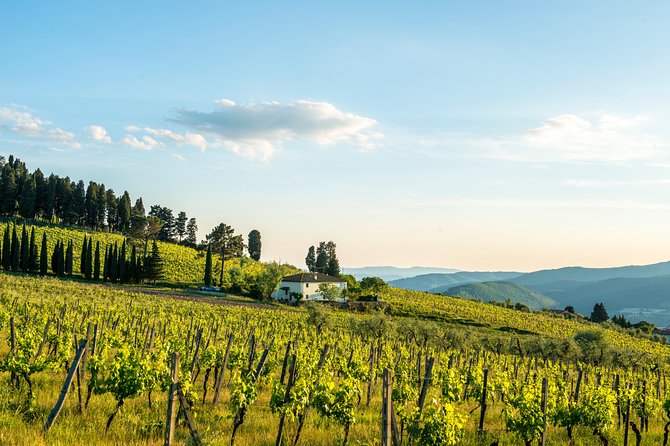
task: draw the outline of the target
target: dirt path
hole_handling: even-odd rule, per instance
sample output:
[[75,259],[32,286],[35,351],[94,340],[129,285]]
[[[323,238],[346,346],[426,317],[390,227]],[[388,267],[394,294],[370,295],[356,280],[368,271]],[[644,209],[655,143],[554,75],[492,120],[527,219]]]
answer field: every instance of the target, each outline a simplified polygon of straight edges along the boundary
[[239,298],[231,298],[226,294],[216,295],[197,292],[189,292],[181,290],[176,290],[153,288],[149,288],[117,285],[103,284],[99,284],[103,286],[124,291],[160,297],[204,303],[216,305],[233,306],[239,306],[257,308],[271,310],[279,310],[276,306],[264,303],[248,300],[236,300]]

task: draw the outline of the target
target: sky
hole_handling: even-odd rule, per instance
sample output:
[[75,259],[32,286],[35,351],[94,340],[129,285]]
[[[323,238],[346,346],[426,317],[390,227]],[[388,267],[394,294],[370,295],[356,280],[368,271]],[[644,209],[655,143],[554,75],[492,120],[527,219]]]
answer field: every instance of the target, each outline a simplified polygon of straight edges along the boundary
[[222,221],[244,234],[255,228],[262,233],[263,258],[303,266],[308,246],[333,239],[343,268],[373,265],[438,266],[462,269],[527,271],[571,265],[604,266],[651,263],[670,260],[670,56],[669,2],[657,1],[508,1],[365,1],[310,2],[304,1],[232,2],[220,1],[6,2],[0,14],[0,154],[18,156],[32,169],[104,184],[118,193],[128,190],[133,200],[142,195],[145,205],[159,204],[197,219],[200,238]]

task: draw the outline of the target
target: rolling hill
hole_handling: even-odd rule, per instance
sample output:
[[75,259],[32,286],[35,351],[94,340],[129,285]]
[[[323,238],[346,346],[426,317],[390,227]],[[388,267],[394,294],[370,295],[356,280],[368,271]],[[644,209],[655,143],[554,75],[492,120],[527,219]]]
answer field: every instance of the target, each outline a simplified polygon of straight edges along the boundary
[[342,273],[352,275],[358,280],[367,277],[379,277],[386,281],[390,281],[422,275],[435,273],[446,274],[457,273],[460,270],[446,268],[432,267],[424,267],[418,266],[405,268],[389,266],[369,266],[358,268],[343,268]]
[[509,300],[513,303],[520,303],[526,305],[532,309],[537,310],[544,308],[556,306],[556,300],[521,285],[509,282],[493,281],[491,282],[486,282],[462,285],[450,288],[444,294],[451,296],[455,296],[464,298],[481,300],[486,302],[495,301],[502,301]]
[[414,277],[396,280],[389,282],[389,285],[394,287],[418,291],[443,292],[454,286],[471,283],[476,283],[490,281],[508,281],[519,276],[522,273],[510,272],[458,272],[450,274],[424,274]]

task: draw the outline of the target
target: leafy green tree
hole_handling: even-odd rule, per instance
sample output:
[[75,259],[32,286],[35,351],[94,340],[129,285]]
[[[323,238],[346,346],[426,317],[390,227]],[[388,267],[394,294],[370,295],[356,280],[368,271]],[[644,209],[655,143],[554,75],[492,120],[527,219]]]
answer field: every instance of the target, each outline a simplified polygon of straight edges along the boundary
[[144,257],[147,257],[148,245],[149,241],[157,236],[164,224],[158,217],[152,216],[144,217],[134,216],[129,235],[131,240],[135,244],[141,242],[144,246]]
[[260,261],[262,244],[261,241],[261,233],[257,230],[252,230],[248,235],[248,248],[249,256],[256,261]]
[[197,223],[195,218],[191,218],[188,222],[186,229],[186,237],[185,241],[189,243],[191,246],[195,246],[197,243],[197,232],[198,228]]
[[17,206],[17,186],[14,169],[8,164],[4,164],[2,171],[2,186],[0,195],[2,198],[1,206],[3,215],[12,216],[15,214]]
[[124,239],[119,255],[118,262],[118,273],[120,281],[125,282],[127,278],[126,273],[127,275],[126,266],[126,240]]
[[27,175],[24,181],[21,192],[21,196],[19,206],[19,212],[22,217],[28,219],[33,219],[35,216],[36,192],[36,184],[33,175]]
[[221,266],[219,284],[223,285],[223,280],[225,264],[225,260],[240,257],[243,255],[244,245],[242,235],[235,235],[232,227],[223,223],[219,223],[205,238],[212,247],[212,251],[219,253],[221,261]]
[[326,274],[336,277],[339,277],[340,273],[340,269],[339,262],[336,256],[337,255],[333,255],[329,257],[327,266],[326,270]]
[[178,215],[175,222],[175,232],[178,237],[180,244],[186,234],[187,216],[185,212],[181,211]]
[[119,229],[119,216],[118,211],[119,203],[118,199],[115,194],[114,190],[110,188],[105,193],[106,216],[108,228],[110,232]]
[[211,244],[208,244],[205,267],[204,282],[205,286],[212,286],[212,253]]
[[334,301],[340,299],[342,295],[341,291],[338,286],[328,283],[322,283],[318,286],[317,290],[322,296],[325,300]]
[[316,259],[314,271],[321,273],[325,273],[327,268],[328,262],[328,252],[326,249],[326,242],[320,242],[316,250]]
[[360,280],[360,288],[362,293],[372,294],[376,296],[380,293],[388,289],[388,284],[382,279],[378,277],[366,277]]
[[123,195],[119,198],[118,205],[118,215],[119,229],[125,233],[130,229],[131,209],[131,203],[130,196],[126,190]]
[[316,253],[315,248],[314,246],[310,246],[308,250],[308,253],[305,259],[305,262],[309,272],[315,272],[316,270]]
[[43,233],[42,240],[40,258],[40,275],[46,276],[48,272],[48,250],[47,237],[47,233],[45,230]]
[[607,321],[609,318],[608,314],[603,303],[596,303],[591,314],[590,321],[597,323],[601,323]]

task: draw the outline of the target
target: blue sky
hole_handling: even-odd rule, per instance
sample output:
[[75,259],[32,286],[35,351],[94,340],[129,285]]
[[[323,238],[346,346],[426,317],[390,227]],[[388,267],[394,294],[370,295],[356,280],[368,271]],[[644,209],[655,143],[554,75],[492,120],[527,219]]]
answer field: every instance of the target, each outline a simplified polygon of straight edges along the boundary
[[23,2],[3,4],[0,26],[0,152],[17,155],[33,167],[78,179],[102,181],[107,186],[197,217],[202,236],[222,220],[243,233],[259,228],[263,236],[264,257],[302,265],[308,246],[322,240],[335,240],[342,265],[427,265],[474,269],[528,270],[576,264],[600,266],[661,261],[670,259],[669,145],[670,62],[666,51],[670,38],[666,21],[670,8],[666,2],[276,2],[68,2]]

